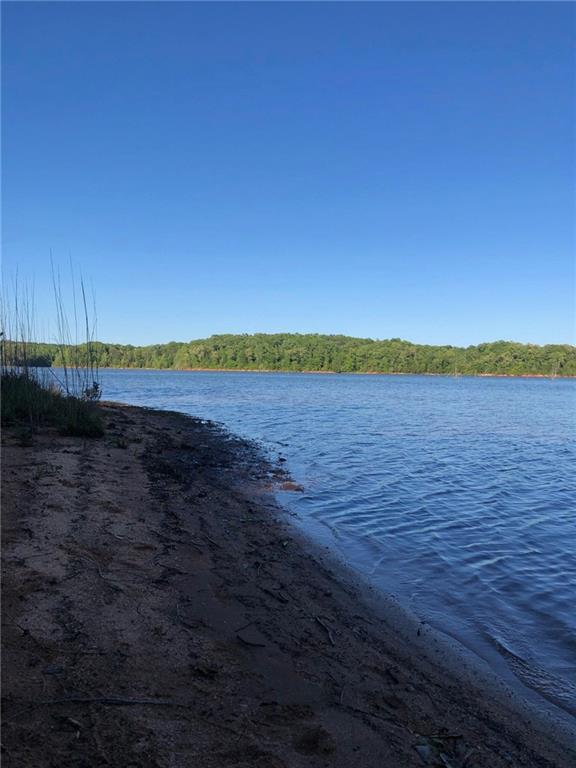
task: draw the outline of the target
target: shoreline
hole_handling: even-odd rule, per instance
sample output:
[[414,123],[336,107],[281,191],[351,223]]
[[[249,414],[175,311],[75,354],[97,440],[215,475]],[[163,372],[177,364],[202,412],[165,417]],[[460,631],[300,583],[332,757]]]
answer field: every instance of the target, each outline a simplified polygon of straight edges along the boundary
[[516,766],[570,766],[576,759],[576,750],[570,754],[569,732],[522,706],[503,688],[499,693],[483,682],[472,665],[466,672],[434,633],[408,617],[395,601],[376,594],[292,525],[287,513],[263,486],[288,480],[282,468],[265,463],[256,446],[232,436],[214,424],[180,414],[106,403],[107,436],[94,442],[42,432],[31,446],[20,445],[14,430],[4,430],[3,477],[5,726],[5,764],[27,767],[66,763],[73,757],[86,766],[109,764],[183,768],[190,765],[283,768],[306,766],[416,766],[441,764],[469,768]]
[[100,371],[151,371],[180,373],[187,372],[223,373],[280,374],[295,374],[341,376],[421,376],[451,378],[457,379],[464,378],[511,378],[555,380],[571,380],[576,379],[576,375],[520,374],[481,373],[473,374],[434,373],[430,372],[415,373],[407,372],[357,371],[307,370],[298,371],[292,370],[266,369],[199,368],[167,368],[131,367],[127,368],[121,367],[100,367]]

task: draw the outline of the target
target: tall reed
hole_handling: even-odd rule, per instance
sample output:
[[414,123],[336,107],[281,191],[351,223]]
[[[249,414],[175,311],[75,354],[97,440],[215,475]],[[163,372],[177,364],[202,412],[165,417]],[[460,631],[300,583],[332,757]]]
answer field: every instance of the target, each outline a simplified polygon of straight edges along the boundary
[[33,291],[27,285],[21,286],[17,275],[8,288],[4,281],[0,313],[0,336],[1,424],[21,424],[33,431],[43,424],[51,424],[65,434],[96,436],[103,434],[102,418],[95,402],[100,399],[101,389],[93,348],[96,324],[89,313],[83,280],[80,280],[81,309],[85,338],[82,344],[78,344],[78,312],[75,281],[73,276],[73,301],[75,348],[70,348],[71,336],[60,277],[52,267],[52,283],[56,305],[57,343],[61,353],[61,370],[54,370],[43,356],[36,340],[36,316]]
[[[51,277],[56,310],[58,361],[61,372],[59,376],[54,372],[64,392],[68,395],[87,400],[99,400],[101,392],[97,358],[94,348],[94,344],[97,325],[97,315],[94,301],[92,313],[88,309],[85,286],[82,276],[78,282],[81,300],[77,300],[77,282],[71,266],[72,305],[74,324],[72,332],[66,309],[66,302],[63,295],[60,273],[55,270],[52,263]],[[83,329],[84,339],[80,342],[80,323]]]

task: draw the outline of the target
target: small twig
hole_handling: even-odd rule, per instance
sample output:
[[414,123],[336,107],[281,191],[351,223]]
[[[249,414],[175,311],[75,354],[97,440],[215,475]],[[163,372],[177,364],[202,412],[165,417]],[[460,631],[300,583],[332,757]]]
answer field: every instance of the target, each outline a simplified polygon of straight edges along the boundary
[[172,565],[161,563],[156,557],[153,562],[156,566],[173,572],[179,575],[190,575],[189,571],[184,571]]
[[296,599],[292,593],[290,591],[285,584],[282,584],[282,588],[284,593],[288,595],[293,601],[296,601]]
[[236,629],[235,632],[239,632],[255,624],[256,622],[254,621],[252,621]]
[[335,642],[330,629],[320,618],[319,616],[314,616],[315,621],[325,630],[328,636],[328,638],[332,646],[335,646]]
[[414,733],[409,727],[405,725],[401,725],[398,721],[390,717],[385,716],[372,712],[350,705],[344,705],[344,708],[358,713],[378,719],[383,721],[388,722],[398,728],[404,728],[414,735]]
[[288,603],[290,601],[282,593],[278,592],[274,592],[274,591],[260,585],[260,589],[267,594],[271,596],[280,602],[284,604]]
[[202,547],[191,537],[183,540],[174,539],[161,532],[154,528],[148,528],[148,530],[156,534],[160,538],[169,543],[176,546],[186,546],[188,543],[197,548],[201,551],[203,551]]
[[29,628],[22,627],[19,623],[15,622],[14,625],[18,627],[22,632],[24,636],[29,636],[39,647],[44,648],[46,647],[32,634],[32,633]]
[[[341,688],[339,696],[339,702],[342,707],[343,703],[344,693],[346,688],[346,684],[344,684]],[[339,685],[339,681],[336,679],[330,670],[327,670],[327,673],[329,677],[330,677],[334,684]]]
[[[170,570],[178,574],[185,575],[190,575],[189,572],[181,570],[173,565],[160,562],[160,558],[165,554],[170,554],[168,553],[160,552],[152,558],[152,563],[154,566]],[[172,544],[168,546],[173,546]]]
[[28,560],[40,557],[45,557],[50,556],[54,552],[42,552],[34,554],[25,555],[21,558],[12,560],[5,561],[10,564],[14,563],[18,565],[20,560]]
[[251,647],[265,647],[264,643],[255,642],[247,640],[237,633],[236,636],[239,641],[244,644]]
[[54,719],[67,724],[73,727],[76,731],[76,738],[78,738],[83,727],[81,723],[77,720],[73,718],[61,715],[52,714],[52,716]]
[[159,705],[164,706],[187,707],[188,705],[183,703],[166,700],[142,699],[138,699],[111,697],[85,697],[71,696],[71,697],[52,699],[37,702],[34,706],[54,705],[71,703],[78,704],[103,704],[112,706],[139,705]]
[[478,751],[477,747],[472,747],[466,754],[464,757],[462,762],[460,768],[466,768],[466,764],[467,765],[470,758],[474,753]]

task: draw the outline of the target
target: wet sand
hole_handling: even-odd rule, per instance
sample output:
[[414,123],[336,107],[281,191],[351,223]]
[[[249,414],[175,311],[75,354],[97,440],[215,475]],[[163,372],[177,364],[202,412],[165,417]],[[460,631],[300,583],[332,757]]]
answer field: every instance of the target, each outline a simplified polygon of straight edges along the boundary
[[106,436],[98,440],[62,437],[48,430],[34,436],[32,445],[24,445],[16,429],[3,431],[3,758],[5,766],[172,768],[231,766],[256,768],[441,766],[455,768],[576,765],[576,753],[568,735],[546,731],[541,722],[462,675],[423,645],[419,627],[401,626],[391,611],[377,609],[364,591],[337,564],[294,531],[287,516],[264,489],[272,483],[290,483],[281,470],[265,464],[254,446],[229,436],[215,426],[179,414],[105,404]]

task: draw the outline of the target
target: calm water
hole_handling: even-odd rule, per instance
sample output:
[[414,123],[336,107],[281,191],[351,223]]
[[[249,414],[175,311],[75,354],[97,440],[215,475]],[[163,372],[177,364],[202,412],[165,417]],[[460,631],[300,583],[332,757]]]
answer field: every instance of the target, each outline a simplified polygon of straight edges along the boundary
[[566,380],[281,374],[127,371],[102,372],[105,398],[176,410],[219,421],[235,432],[261,441],[287,458],[292,474],[305,485],[305,494],[287,494],[283,501],[297,513],[300,524],[335,548],[345,560],[385,591],[392,593],[423,619],[460,640],[512,681],[516,678],[566,710],[576,713],[576,534],[575,527],[576,382]]

